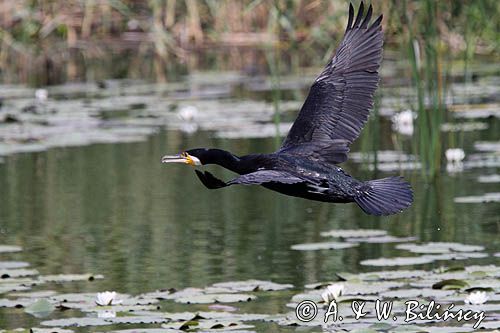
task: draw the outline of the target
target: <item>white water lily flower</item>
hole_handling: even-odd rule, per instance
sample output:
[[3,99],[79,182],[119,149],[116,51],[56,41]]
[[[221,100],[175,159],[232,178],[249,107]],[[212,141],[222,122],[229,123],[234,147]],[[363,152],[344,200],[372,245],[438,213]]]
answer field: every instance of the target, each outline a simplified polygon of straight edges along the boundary
[[488,299],[486,292],[482,291],[476,291],[471,293],[465,298],[464,302],[467,304],[473,305],[477,305],[484,304]]
[[450,149],[447,149],[445,153],[446,159],[450,162],[460,162],[465,158],[465,154],[463,149],[459,148],[454,148]]
[[41,102],[45,102],[47,100],[48,96],[48,91],[45,89],[36,89],[35,92],[35,98],[39,101]]
[[407,110],[400,112],[393,115],[392,120],[392,128],[396,131],[404,135],[412,136],[410,135],[412,135],[414,131],[413,123],[414,117],[415,119],[413,112],[410,110]]
[[337,284],[328,285],[326,289],[321,295],[325,303],[329,303],[334,300],[337,300],[339,296],[341,296],[344,289],[344,285],[339,283],[335,283]]
[[197,108],[194,106],[188,105],[180,108],[178,112],[178,118],[184,121],[194,121],[197,117],[198,119],[199,112]]
[[117,300],[116,297],[117,293],[115,291],[109,292],[110,291],[106,291],[101,293],[97,293],[95,303],[100,306],[105,306],[114,305],[122,303],[122,301],[121,300]]

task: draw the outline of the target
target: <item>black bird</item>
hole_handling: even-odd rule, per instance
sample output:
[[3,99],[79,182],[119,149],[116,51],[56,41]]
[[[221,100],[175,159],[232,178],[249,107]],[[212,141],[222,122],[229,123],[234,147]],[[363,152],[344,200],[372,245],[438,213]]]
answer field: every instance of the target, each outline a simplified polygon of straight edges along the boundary
[[363,2],[354,18],[354,7],[350,4],[348,24],[340,46],[321,74],[317,77],[297,118],[279,150],[270,154],[253,154],[240,157],[224,150],[203,148],[188,150],[179,155],[163,157],[162,163],[178,162],[194,165],[216,164],[241,175],[235,179],[225,182],[208,172],[196,171],[197,176],[208,189],[215,189],[237,184],[250,185],[261,185],[267,188],[284,194],[318,201],[340,203],[356,202],[367,214],[378,215],[388,215],[397,213],[410,206],[413,200],[413,194],[410,185],[400,177],[395,177],[366,181],[358,181],[336,165],[347,160],[350,145],[359,135],[368,118],[369,113],[373,106],[373,95],[378,85],[379,78],[378,71],[382,57],[383,35],[381,25],[382,15],[369,25],[373,13],[371,4],[365,16]]

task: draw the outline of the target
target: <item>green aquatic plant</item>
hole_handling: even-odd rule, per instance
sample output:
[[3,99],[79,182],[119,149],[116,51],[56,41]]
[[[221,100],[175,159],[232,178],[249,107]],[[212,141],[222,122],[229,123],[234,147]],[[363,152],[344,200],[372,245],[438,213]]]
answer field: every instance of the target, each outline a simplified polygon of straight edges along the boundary
[[442,60],[437,27],[437,5],[431,1],[426,1],[418,11],[422,12],[420,18],[425,15],[427,24],[423,25],[418,22],[419,16],[414,16],[408,8],[408,1],[403,1],[403,8],[404,17],[403,22],[407,29],[407,35],[406,42],[411,71],[412,80],[416,95],[417,125],[417,135],[413,143],[414,149],[419,154],[422,164],[423,174],[433,176],[438,173],[441,167],[441,154],[442,148],[441,127],[444,117],[445,109],[444,105],[445,91],[443,76]]

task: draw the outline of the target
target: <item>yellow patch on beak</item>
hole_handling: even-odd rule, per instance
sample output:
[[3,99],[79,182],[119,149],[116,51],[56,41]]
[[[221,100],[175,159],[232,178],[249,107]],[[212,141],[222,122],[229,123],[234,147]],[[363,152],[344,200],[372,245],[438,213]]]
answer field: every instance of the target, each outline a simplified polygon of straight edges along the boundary
[[182,163],[194,166],[202,165],[201,161],[195,156],[192,156],[185,152],[182,153],[178,155],[167,155],[162,157],[162,163]]
[[195,166],[197,165],[201,165],[201,164],[198,158],[195,157],[188,154],[188,153],[185,152],[180,155],[185,159],[185,163],[189,165]]
[[196,165],[195,162],[190,155],[186,154],[185,158],[186,160],[186,164],[188,164],[194,166]]

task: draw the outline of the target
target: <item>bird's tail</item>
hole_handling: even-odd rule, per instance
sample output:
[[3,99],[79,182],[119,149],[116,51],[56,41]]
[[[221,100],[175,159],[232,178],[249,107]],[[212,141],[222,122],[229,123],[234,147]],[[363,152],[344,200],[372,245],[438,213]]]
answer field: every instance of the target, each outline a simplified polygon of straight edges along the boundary
[[380,216],[381,215],[389,215],[398,213],[410,206],[413,200],[413,192],[409,183],[403,180],[402,177],[389,177],[365,182],[357,188],[357,194],[354,201],[368,214]]

